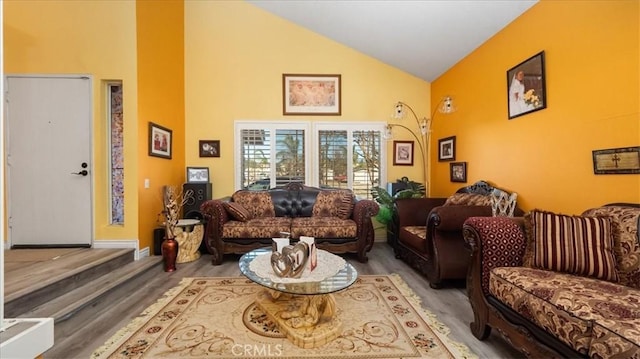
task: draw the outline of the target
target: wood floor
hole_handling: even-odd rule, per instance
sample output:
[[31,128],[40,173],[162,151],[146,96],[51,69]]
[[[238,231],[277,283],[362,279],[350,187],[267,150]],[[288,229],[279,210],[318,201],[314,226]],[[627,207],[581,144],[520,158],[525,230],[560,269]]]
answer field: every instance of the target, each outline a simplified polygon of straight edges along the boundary
[[[44,359],[53,358],[67,359],[78,358],[89,358],[92,352],[103,344],[119,329],[125,326],[159,298],[168,290],[177,285],[183,277],[214,276],[240,276],[236,257],[229,255],[221,266],[211,266],[210,255],[203,255],[199,260],[178,265],[178,270],[168,274],[159,267],[153,268],[130,283],[124,285],[104,298],[98,303],[56,326],[56,341],[54,347],[44,354]],[[424,278],[402,262],[394,257],[392,249],[384,242],[377,242],[369,255],[369,262],[362,264],[353,257],[345,256],[348,261],[354,265],[360,274],[399,274],[422,300],[423,307],[436,314],[438,319],[451,329],[450,338],[465,344],[481,358],[520,358],[524,357],[508,345],[497,333],[493,333],[487,340],[481,342],[471,335],[469,324],[472,319],[472,313],[464,288],[448,288],[437,290],[431,289]]]

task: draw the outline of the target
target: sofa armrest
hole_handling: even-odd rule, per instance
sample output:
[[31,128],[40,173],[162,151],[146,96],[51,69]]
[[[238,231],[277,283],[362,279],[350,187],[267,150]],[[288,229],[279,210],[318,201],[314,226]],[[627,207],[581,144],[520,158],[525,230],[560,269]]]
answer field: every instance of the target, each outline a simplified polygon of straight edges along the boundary
[[223,229],[224,223],[228,222],[230,218],[226,210],[223,205],[224,200],[208,200],[201,204],[200,210],[206,222],[205,233],[205,242],[207,249],[210,254],[219,254],[220,258],[223,256],[219,253],[222,253],[223,243],[222,245]]
[[471,217],[464,222],[463,229],[463,234],[466,244],[471,250],[471,260],[468,267],[466,284],[468,298],[474,314],[474,320],[470,325],[471,332],[477,339],[484,340],[491,334],[490,317],[490,306],[487,300],[489,293],[489,278],[491,270],[496,267],[513,266],[520,266],[523,262],[523,257],[526,244],[523,226],[524,222],[522,217]]
[[355,203],[354,208],[352,214],[352,219],[357,220],[355,219],[360,218],[369,217],[370,218],[377,215],[379,210],[379,205],[375,201],[367,199],[357,199]]
[[447,231],[456,231],[461,232],[464,222],[471,217],[492,217],[492,210],[490,206],[451,205],[453,206],[440,206],[433,209],[430,211],[428,219],[428,226],[430,230]]
[[524,228],[524,221],[522,217],[471,217],[464,222],[463,229],[464,240],[471,251],[472,260],[467,278],[468,282],[472,274],[477,275],[484,295],[489,294],[489,274],[492,269],[498,267],[513,267],[522,266],[526,243]]
[[353,208],[351,219],[356,222],[357,230],[356,236],[358,257],[361,262],[366,262],[367,260],[366,253],[371,250],[375,239],[375,235],[371,218],[377,214],[379,210],[379,205],[375,201],[367,199],[358,199],[355,203],[354,210]]
[[445,203],[446,198],[403,198],[395,200],[395,206],[397,214],[397,220],[398,228],[409,226],[426,226],[428,215],[433,208],[441,206]]

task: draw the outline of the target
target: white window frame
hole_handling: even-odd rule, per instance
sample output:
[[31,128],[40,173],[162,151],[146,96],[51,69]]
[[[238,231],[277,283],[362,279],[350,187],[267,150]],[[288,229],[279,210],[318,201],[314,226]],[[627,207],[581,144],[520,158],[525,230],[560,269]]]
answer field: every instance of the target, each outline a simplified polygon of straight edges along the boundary
[[[241,189],[242,169],[240,165],[243,159],[242,154],[242,130],[266,129],[270,131],[271,137],[278,130],[287,129],[304,130],[305,148],[305,183],[316,187],[320,184],[318,176],[319,170],[319,131],[347,131],[348,136],[347,143],[353,143],[353,132],[365,130],[379,131],[381,136],[380,145],[380,182],[378,186],[387,182],[387,148],[384,136],[386,128],[386,122],[377,121],[373,122],[323,121],[267,121],[237,120],[234,124],[234,163],[236,164],[234,174],[234,182],[235,190]],[[353,159],[352,146],[348,146],[347,165],[348,173],[351,174],[353,170]],[[271,140],[270,163],[276,163],[276,140]],[[271,167],[270,173],[271,187],[275,186],[276,177],[275,167]],[[349,189],[353,187],[353,177],[349,174],[347,184]]]
[[[317,176],[319,172],[319,163],[318,159],[319,153],[319,131],[347,131],[347,144],[353,144],[353,132],[366,130],[371,131],[379,131],[381,136],[380,143],[380,165],[379,169],[380,173],[380,183],[386,183],[386,169],[387,157],[386,142],[384,135],[387,123],[381,122],[313,122],[312,156],[313,160],[312,165],[312,172],[315,178],[314,186],[317,186],[319,182]],[[353,156],[353,146],[349,145],[347,149],[347,181],[347,188],[353,188]]]
[[[305,183],[313,183],[310,174],[309,153],[308,151],[311,144],[311,127],[309,122],[299,122],[255,121],[241,120],[234,123],[234,164],[239,164],[235,166],[234,181],[236,191],[242,188],[241,177],[242,179],[242,168],[241,164],[243,159],[242,154],[242,130],[249,130],[262,129],[270,131],[270,136],[274,135],[276,130],[304,130],[305,152]],[[276,144],[275,137],[271,137],[270,146],[270,160],[271,167],[269,176],[272,188],[276,185],[276,171],[273,165],[276,161]]]

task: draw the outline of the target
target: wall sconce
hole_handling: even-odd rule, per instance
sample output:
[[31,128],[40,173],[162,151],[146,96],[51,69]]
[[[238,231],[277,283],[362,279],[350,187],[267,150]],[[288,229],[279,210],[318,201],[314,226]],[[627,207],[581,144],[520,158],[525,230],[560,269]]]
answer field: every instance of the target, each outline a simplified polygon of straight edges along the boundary
[[[392,118],[399,120],[404,119],[407,115],[408,111],[417,123],[417,133],[405,125],[399,124],[387,124],[385,134],[385,138],[390,141],[393,137],[392,127],[400,127],[410,132],[416,140],[420,150],[424,171],[423,176],[425,186],[428,194],[428,167],[427,163],[429,156],[431,123],[437,111],[446,115],[455,112],[456,108],[452,96],[445,96],[438,103],[430,118],[419,118],[411,107],[404,102],[398,101],[395,106],[395,110]],[[417,136],[418,132],[421,136]]]

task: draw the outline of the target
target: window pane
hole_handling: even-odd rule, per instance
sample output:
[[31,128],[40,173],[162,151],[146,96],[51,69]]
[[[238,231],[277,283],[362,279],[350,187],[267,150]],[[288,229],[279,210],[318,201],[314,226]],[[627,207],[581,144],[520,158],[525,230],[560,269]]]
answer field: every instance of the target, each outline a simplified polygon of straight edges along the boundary
[[124,162],[123,139],[123,133],[124,125],[122,100],[123,90],[121,84],[108,84],[107,87],[109,112],[110,152],[111,187],[110,200],[111,213],[110,224],[124,224]]
[[371,188],[380,184],[380,161],[381,133],[378,131],[353,131],[353,190],[356,195],[369,198],[371,197]]
[[253,189],[257,190],[270,188],[269,180],[270,172],[270,134],[269,130],[262,130],[246,129],[241,131],[242,140],[241,141],[242,145],[241,182],[243,188]]
[[328,131],[322,130],[318,132],[319,144],[319,183],[320,187],[348,188],[347,166],[348,150],[347,144],[348,138],[348,131]]
[[305,174],[305,155],[304,130],[284,130],[278,129],[276,133],[276,185],[281,186],[290,182],[304,182]]

